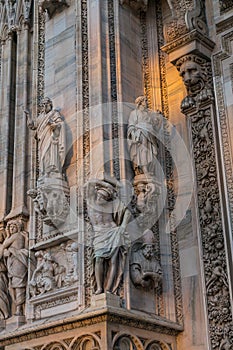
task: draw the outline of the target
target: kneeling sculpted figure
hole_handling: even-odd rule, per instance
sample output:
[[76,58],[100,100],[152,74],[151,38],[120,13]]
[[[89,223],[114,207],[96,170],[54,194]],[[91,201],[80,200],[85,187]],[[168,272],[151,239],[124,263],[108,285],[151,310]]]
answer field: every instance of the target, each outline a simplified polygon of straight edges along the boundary
[[95,180],[97,179],[88,181],[87,188],[88,213],[94,231],[93,236],[94,263],[95,269],[94,269],[96,285],[97,285],[96,294],[100,294],[104,292],[117,293],[123,275],[127,251],[128,251],[129,242],[129,237],[126,231],[126,227],[129,221],[131,215],[130,212],[124,204],[117,198],[118,190],[116,181],[106,180]]

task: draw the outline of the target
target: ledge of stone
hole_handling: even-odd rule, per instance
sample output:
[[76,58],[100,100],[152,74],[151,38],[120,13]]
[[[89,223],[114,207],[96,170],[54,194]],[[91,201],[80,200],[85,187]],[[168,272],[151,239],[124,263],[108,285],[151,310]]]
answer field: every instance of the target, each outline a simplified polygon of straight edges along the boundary
[[183,56],[190,54],[196,54],[206,58],[210,59],[213,50],[215,45],[215,43],[207,37],[197,30],[195,29],[184,35],[178,38],[172,42],[163,46],[162,50],[168,54],[169,54],[169,61],[174,64],[175,64],[177,60]]
[[156,315],[151,315],[141,312],[110,306],[100,306],[96,307],[90,306],[90,307],[81,311],[72,312],[56,316],[46,319],[36,321],[30,324],[25,324],[18,329],[11,332],[5,332],[0,333],[0,342],[2,346],[5,346],[30,340],[52,334],[56,334],[77,328],[87,327],[101,322],[104,323],[113,323],[125,325],[141,329],[145,329],[171,335],[176,335],[183,330],[182,326],[174,322],[165,319]]

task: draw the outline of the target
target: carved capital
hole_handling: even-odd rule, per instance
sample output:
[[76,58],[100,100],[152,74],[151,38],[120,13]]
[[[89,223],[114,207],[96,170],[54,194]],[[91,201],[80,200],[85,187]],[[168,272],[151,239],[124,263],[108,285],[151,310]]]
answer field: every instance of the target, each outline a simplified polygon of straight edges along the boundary
[[52,18],[55,13],[58,12],[62,11],[64,8],[69,6],[68,1],[66,0],[39,0],[39,7],[42,11],[46,11],[48,14],[49,18]]
[[121,5],[126,5],[130,7],[135,11],[142,11],[146,12],[147,10],[148,4],[148,0],[119,0]]

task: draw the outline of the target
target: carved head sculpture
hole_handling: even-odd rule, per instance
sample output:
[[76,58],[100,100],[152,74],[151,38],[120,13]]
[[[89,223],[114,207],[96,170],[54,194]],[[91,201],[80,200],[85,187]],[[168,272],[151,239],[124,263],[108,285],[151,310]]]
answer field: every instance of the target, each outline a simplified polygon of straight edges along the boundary
[[37,251],[35,254],[35,256],[37,260],[37,262],[38,262],[43,260],[43,251]]
[[44,255],[44,259],[45,261],[49,261],[52,262],[53,260],[53,259],[50,253],[45,253]]
[[155,240],[153,232],[151,230],[147,229],[144,233],[142,237],[142,242],[143,240],[142,247],[142,252],[145,258],[148,259],[152,259],[154,255],[154,250]]
[[42,110],[46,113],[50,112],[52,110],[53,106],[52,100],[49,97],[45,97],[42,101]]
[[113,196],[113,191],[109,190],[111,189],[105,188],[97,188],[96,191],[97,191],[96,195],[96,199],[97,203],[101,204],[102,203],[107,201],[107,202],[112,200]]
[[116,185],[114,183],[105,181],[97,180],[95,187],[96,195],[96,200],[98,204],[105,203],[103,202],[108,202],[112,200],[116,197],[117,191]]
[[23,223],[19,220],[12,220],[7,223],[6,231],[8,236],[12,235],[13,234],[18,232],[23,231]]
[[205,87],[207,80],[207,76],[205,70],[206,66],[205,64],[205,60],[195,56],[196,55],[190,55],[186,56],[181,58],[181,59],[177,61],[176,66],[183,81],[187,89],[189,96],[195,96]]
[[137,108],[139,108],[141,105],[143,109],[146,109],[148,106],[148,102],[146,96],[140,96],[136,98],[135,103]]

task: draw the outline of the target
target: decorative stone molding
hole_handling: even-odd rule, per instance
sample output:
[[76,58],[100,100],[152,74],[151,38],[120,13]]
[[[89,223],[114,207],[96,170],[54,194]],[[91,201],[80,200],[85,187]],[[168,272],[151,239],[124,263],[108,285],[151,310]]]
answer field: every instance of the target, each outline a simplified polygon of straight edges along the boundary
[[122,335],[116,340],[114,346],[113,345],[113,350],[124,350],[133,349],[142,350],[144,349],[143,345],[139,339],[135,336],[129,335]]
[[38,213],[45,224],[54,227],[58,227],[64,223],[66,219],[69,212],[69,188],[66,181],[62,179],[58,178],[48,178],[47,177],[38,180],[37,185],[37,189],[33,189],[28,191],[28,195],[33,199],[34,209]]
[[135,11],[142,11],[146,12],[147,10],[148,4],[148,0],[119,0],[121,5],[126,5],[130,7]]
[[[175,337],[183,328],[172,322],[160,321],[155,318],[152,322],[150,317],[148,318],[144,316],[133,314],[127,311],[118,313],[106,311],[106,309],[98,313],[89,313],[90,311],[85,315],[80,313],[79,317],[75,316],[69,319],[67,318],[59,320],[54,324],[47,324],[49,323],[42,324],[33,329],[33,331],[24,332],[20,331],[3,335],[0,334],[1,345],[5,346],[33,340],[33,339],[48,336],[52,334],[54,335],[68,331],[73,329],[77,332],[82,330],[90,326],[106,323],[110,324],[111,323],[116,325],[120,324],[124,326],[132,327],[141,330],[145,330]],[[70,345],[70,350],[74,350],[73,349]],[[118,337],[116,335],[115,341]],[[72,345],[72,343],[68,342]]]
[[93,350],[101,350],[100,341],[100,340],[97,336],[93,334],[94,335],[85,335],[80,337],[73,342],[72,343],[72,347],[69,347],[69,349],[80,350],[84,350],[88,348],[88,349]]
[[222,348],[226,345],[231,347],[233,343],[232,332],[232,323],[231,300],[227,267],[224,237],[226,234],[223,230],[221,213],[220,190],[218,186],[218,172],[216,160],[216,152],[213,122],[216,117],[213,95],[212,73],[210,63],[207,58],[203,59],[203,56],[190,54],[182,57],[176,61],[176,65],[187,89],[187,95],[181,104],[181,110],[186,114],[190,127],[192,138],[192,145],[194,161],[196,171],[197,187],[197,198],[199,211],[200,229],[200,237],[202,245],[202,252],[207,304],[207,312],[210,340],[212,348]]
[[113,164],[113,173],[116,179],[120,180],[120,169],[119,140],[119,117],[117,101],[118,96],[117,89],[117,69],[116,46],[115,23],[114,0],[108,0],[108,15],[109,31],[108,36],[109,34],[110,56],[110,63],[111,85],[111,91],[112,113],[111,111],[112,119],[112,136],[113,158],[112,162]]
[[188,9],[185,15],[185,20],[188,31],[191,31],[195,29],[197,30],[204,35],[208,35],[208,30],[206,22],[205,13],[205,1],[203,0],[194,0],[194,8],[191,10]]
[[233,1],[231,0],[219,0],[220,12],[222,14],[224,14],[232,10],[233,6]]
[[210,59],[215,43],[206,36],[201,33],[195,29],[190,32],[182,36],[177,38],[171,42],[161,47],[161,49],[169,55],[169,61],[174,64],[179,59],[183,56],[192,54],[196,55],[198,52],[201,53],[200,57],[205,57],[206,59]]
[[210,107],[205,109],[199,110],[189,116],[191,124],[197,181],[197,192],[201,231],[201,235],[206,288],[208,317],[210,338],[213,348],[217,347],[221,348],[221,344],[224,338],[231,346],[233,345],[232,328],[231,298],[229,288],[229,280],[227,274],[227,268],[226,255],[224,247],[224,235],[221,218],[221,209],[218,184],[217,179],[217,170],[215,156],[212,116],[213,111]]
[[166,43],[172,42],[173,41],[184,35],[190,31],[194,29],[198,30],[200,33],[205,34],[207,33],[207,28],[205,16],[205,2],[202,0],[187,0],[183,2],[172,0],[167,0],[171,11],[171,20],[167,23],[165,23],[164,28],[165,39]]
[[52,18],[56,12],[59,12],[63,10],[64,8],[69,6],[68,1],[66,0],[39,0],[38,4],[40,8],[48,13],[49,18]]

